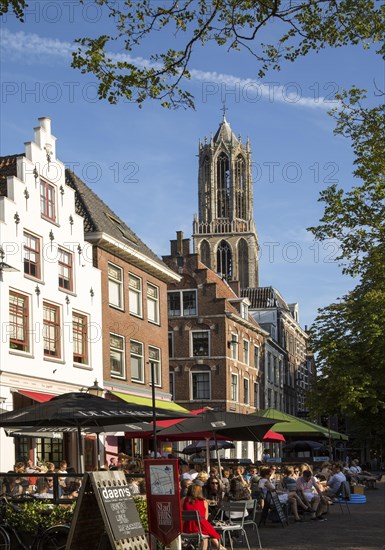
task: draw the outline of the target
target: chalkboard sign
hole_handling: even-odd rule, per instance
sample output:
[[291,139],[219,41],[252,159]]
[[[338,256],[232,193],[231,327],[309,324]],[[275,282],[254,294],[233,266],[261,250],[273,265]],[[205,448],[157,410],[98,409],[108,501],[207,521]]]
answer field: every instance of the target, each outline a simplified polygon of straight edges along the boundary
[[276,513],[282,526],[288,525],[288,519],[283,509],[276,491],[267,491],[267,494],[264,500],[264,505],[259,523],[258,525],[265,524],[268,517],[269,513]]
[[103,548],[121,550],[125,549],[138,548],[142,550],[148,550],[149,546],[129,487],[123,472],[119,471],[85,473],[81,489],[71,525],[70,533],[67,541],[66,550],[83,550],[87,548],[99,548],[100,541],[107,535],[109,542]]

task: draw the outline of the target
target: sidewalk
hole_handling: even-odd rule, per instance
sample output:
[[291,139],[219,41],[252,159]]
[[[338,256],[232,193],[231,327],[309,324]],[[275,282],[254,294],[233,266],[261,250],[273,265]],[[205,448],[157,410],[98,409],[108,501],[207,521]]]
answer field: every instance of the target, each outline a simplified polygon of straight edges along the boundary
[[[279,550],[283,548],[287,550],[370,550],[385,549],[385,482],[377,483],[378,490],[366,490],[367,504],[354,504],[350,505],[351,516],[343,504],[343,513],[338,505],[331,506],[326,522],[307,521],[303,523],[292,523],[287,527],[283,528],[280,524],[266,523],[266,526],[260,528],[260,534],[263,550]],[[248,530],[251,550],[258,549],[257,538],[255,532]],[[234,550],[242,548],[234,546]],[[243,545],[242,550],[247,550]]]

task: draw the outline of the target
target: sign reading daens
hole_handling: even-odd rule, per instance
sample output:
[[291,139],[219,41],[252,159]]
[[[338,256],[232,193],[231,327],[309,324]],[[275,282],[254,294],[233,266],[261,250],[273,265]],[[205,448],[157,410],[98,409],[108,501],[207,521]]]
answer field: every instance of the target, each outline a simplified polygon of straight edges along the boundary
[[126,486],[120,487],[107,487],[97,488],[100,496],[112,530],[114,539],[119,540],[144,535],[144,531],[134,502],[131,496],[130,489]]
[[118,550],[131,549],[150,550],[133,498],[123,471],[102,471],[86,473],[83,478],[81,488],[71,524],[70,532],[67,541],[66,550],[81,550],[103,548]]
[[149,466],[150,476],[151,495],[175,495],[174,470],[174,464],[153,464]]

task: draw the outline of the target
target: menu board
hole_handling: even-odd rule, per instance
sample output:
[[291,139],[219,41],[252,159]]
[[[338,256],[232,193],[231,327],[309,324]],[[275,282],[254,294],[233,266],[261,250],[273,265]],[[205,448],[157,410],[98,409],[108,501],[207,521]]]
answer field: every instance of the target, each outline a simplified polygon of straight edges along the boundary
[[99,494],[109,521],[114,540],[119,540],[144,535],[144,532],[134,500],[133,501],[129,487],[106,487],[98,488]]
[[[87,548],[99,548],[102,541],[106,542],[108,547],[113,549],[138,548],[142,550],[148,550],[149,546],[129,487],[123,472],[119,471],[85,473],[75,511],[67,543],[66,550],[83,550]],[[107,536],[110,545],[105,540]]]

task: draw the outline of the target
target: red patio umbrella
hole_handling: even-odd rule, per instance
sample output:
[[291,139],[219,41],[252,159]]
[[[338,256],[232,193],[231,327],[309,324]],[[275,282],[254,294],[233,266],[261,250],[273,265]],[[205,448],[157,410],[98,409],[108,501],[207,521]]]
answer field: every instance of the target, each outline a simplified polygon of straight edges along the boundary
[[267,431],[262,441],[267,443],[268,442],[277,443],[286,441],[285,437],[281,434],[275,432],[271,430],[270,430],[268,431]]

